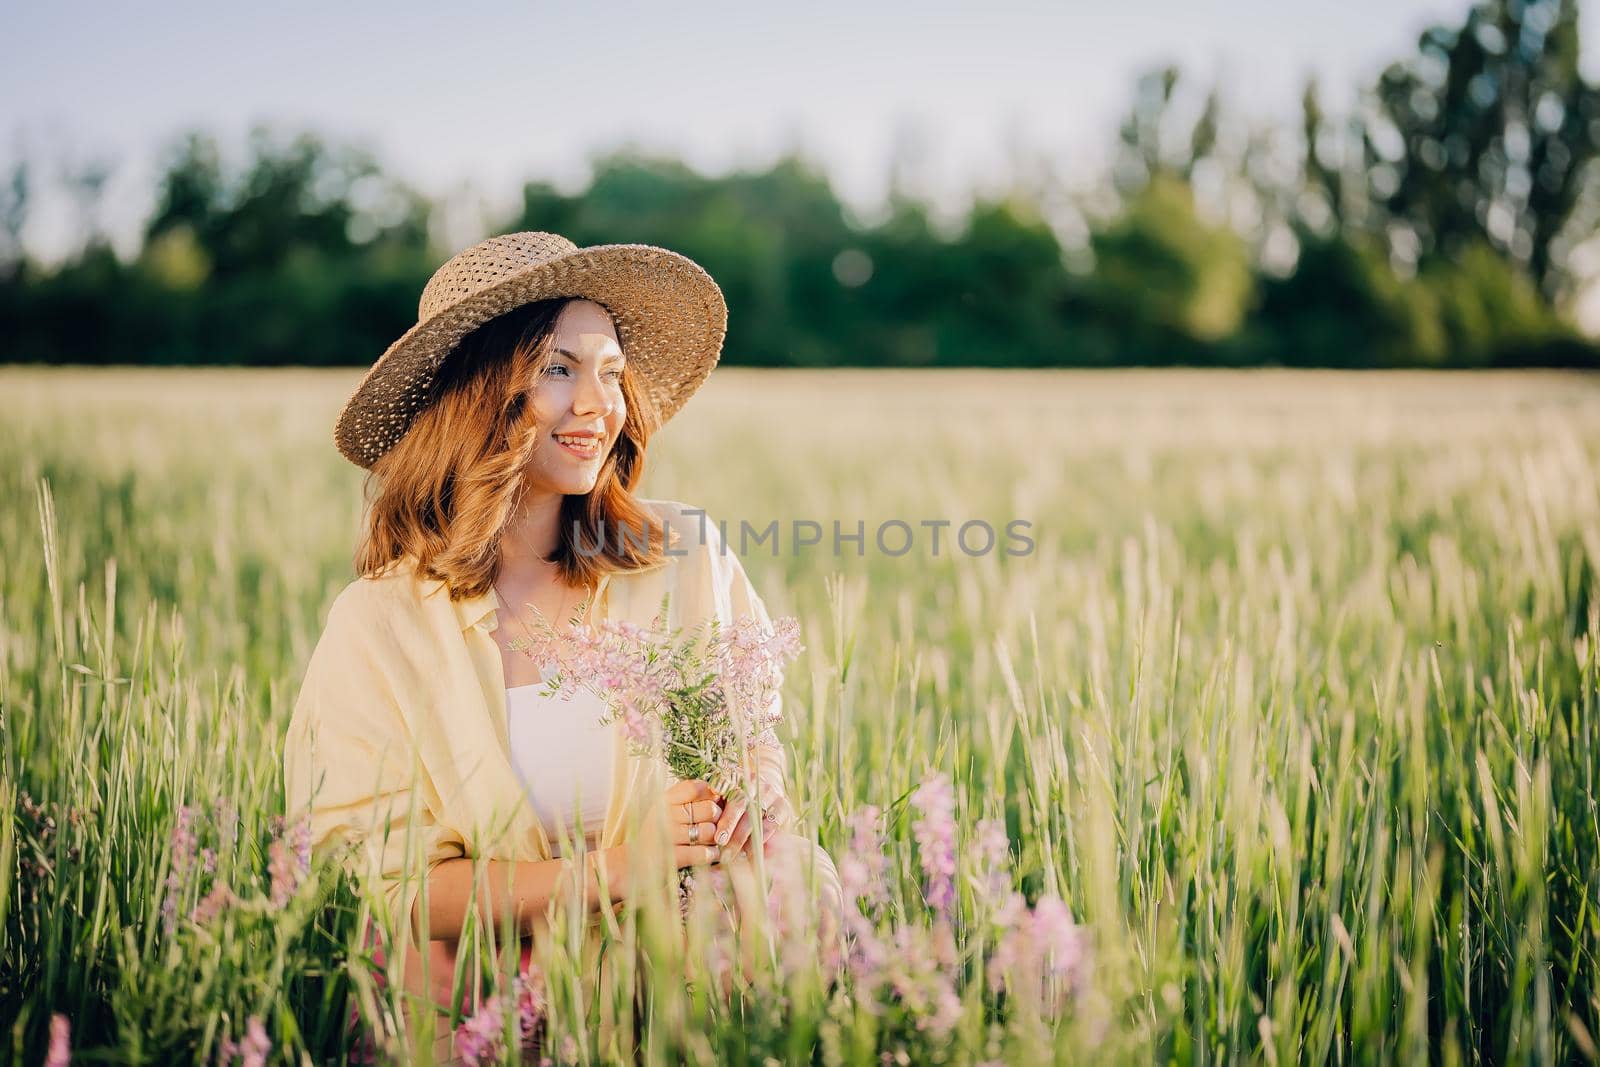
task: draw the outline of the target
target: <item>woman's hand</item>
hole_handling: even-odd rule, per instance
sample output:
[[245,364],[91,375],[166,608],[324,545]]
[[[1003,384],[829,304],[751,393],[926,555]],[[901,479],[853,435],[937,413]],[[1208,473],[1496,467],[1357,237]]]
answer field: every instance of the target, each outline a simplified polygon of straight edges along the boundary
[[671,841],[674,846],[675,866],[679,868],[717,863],[726,850],[719,847],[714,838],[718,820],[724,813],[722,798],[704,780],[693,779],[676,782],[664,792],[662,802],[671,831]]
[[[751,798],[740,793],[728,798],[726,806],[716,827],[715,841],[721,846],[723,859],[743,853],[754,853],[754,817],[750,810]],[[762,832],[762,840],[769,843],[778,831],[791,825],[793,813],[781,782],[774,777],[764,762],[758,772],[762,801],[764,805]]]

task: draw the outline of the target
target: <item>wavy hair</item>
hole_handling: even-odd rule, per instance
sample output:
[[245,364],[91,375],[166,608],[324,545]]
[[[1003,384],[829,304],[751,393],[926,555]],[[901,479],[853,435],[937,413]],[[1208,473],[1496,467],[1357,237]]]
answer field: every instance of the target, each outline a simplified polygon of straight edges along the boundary
[[[555,326],[561,310],[572,298],[557,298],[525,304],[484,324],[463,339],[441,362],[419,411],[401,439],[374,463],[363,487],[366,504],[362,536],[354,558],[357,574],[375,577],[410,556],[419,576],[444,581],[453,601],[485,594],[499,569],[501,538],[525,498],[525,476],[531,455],[547,428],[536,424],[530,393],[553,359]],[[620,385],[626,405],[625,421],[590,493],[562,498],[557,547],[546,561],[557,564],[561,580],[574,587],[594,582],[601,574],[649,567],[666,559],[657,520],[632,494],[643,473],[647,441],[659,424],[657,412],[625,363]]]

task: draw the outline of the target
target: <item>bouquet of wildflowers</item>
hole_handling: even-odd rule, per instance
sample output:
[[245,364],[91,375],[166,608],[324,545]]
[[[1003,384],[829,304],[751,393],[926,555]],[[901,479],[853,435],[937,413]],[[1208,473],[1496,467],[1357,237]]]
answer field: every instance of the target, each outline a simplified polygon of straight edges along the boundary
[[[510,647],[527,655],[547,673],[545,695],[565,694],[568,699],[577,688],[588,688],[608,705],[604,723],[620,722],[634,755],[660,758],[677,780],[702,779],[725,796],[743,787],[751,744],[777,744],[777,698],[785,667],[801,650],[798,619],[784,616],[767,629],[757,617],[745,616],[728,625],[715,617],[691,629],[664,630],[668,599],[664,597],[660,611],[648,628],[626,620],[609,620],[594,628],[580,623],[587,601],[564,626],[554,626],[541,618],[529,637],[512,640]],[[680,875],[680,889],[687,905],[687,880]]]

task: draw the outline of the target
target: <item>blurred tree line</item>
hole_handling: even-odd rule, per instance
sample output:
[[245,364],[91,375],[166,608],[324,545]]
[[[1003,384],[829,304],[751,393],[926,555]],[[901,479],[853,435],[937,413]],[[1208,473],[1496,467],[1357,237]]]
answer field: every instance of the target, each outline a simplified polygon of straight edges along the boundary
[[[1576,0],[1492,0],[1471,9],[1459,27],[1433,27],[1340,117],[1326,113],[1315,82],[1305,87],[1300,130],[1236,130],[1213,89],[1185,116],[1177,69],[1156,70],[1139,81],[1108,179],[1066,199],[1020,180],[1006,195],[977,198],[954,233],[935,224],[929,208],[895,184],[883,219],[856,224],[817,169],[792,156],[763,171],[708,178],[675,161],[621,151],[596,159],[589,188],[569,197],[543,181],[525,185],[521,209],[493,230],[553,229],[582,245],[626,241],[668,246],[701,262],[722,284],[731,307],[727,362],[770,365],[1289,365],[1342,367],[1600,365],[1600,351],[1571,325],[1600,213],[1600,89],[1580,76]],[[451,252],[429,242],[437,206],[388,176],[367,154],[302,135],[283,145],[255,130],[246,167],[229,174],[211,138],[192,133],[171,154],[137,256],[125,262],[91,223],[104,171],[76,177],[90,236],[79,256],[51,270],[32,262],[21,246],[31,172],[20,162],[0,191],[0,313],[7,360],[91,363],[367,364],[414,322],[421,286]]]

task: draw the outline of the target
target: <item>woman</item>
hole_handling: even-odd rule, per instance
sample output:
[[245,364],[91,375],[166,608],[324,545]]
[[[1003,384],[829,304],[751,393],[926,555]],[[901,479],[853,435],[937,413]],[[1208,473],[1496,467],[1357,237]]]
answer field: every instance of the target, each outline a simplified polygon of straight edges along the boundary
[[[633,896],[664,888],[673,867],[720,868],[742,910],[755,904],[755,810],[696,781],[672,783],[660,761],[631,757],[620,729],[598,728],[599,700],[540,698],[540,667],[511,646],[535,618],[652,622],[666,597],[669,628],[752,615],[770,627],[766,608],[704,514],[679,502],[635,499],[649,438],[706,379],[719,357],[727,316],[720,288],[699,266],[675,253],[644,245],[577,246],[555,234],[519,233],[489,239],[449,260],[427,283],[417,323],[374,363],[337,419],[336,444],[348,459],[369,471],[370,496],[354,581],[336,598],[307,670],[286,739],[285,769],[289,812],[309,814],[313,840],[357,843],[358,871],[374,881],[408,943],[405,981],[417,991],[424,938],[432,997],[446,1003],[458,945],[470,914],[537,936],[552,902],[582,903],[591,949],[605,912]],[[806,856],[828,937],[837,935],[839,880],[828,854],[798,834],[786,797],[784,750],[770,730],[752,750],[764,799],[766,855]]]

